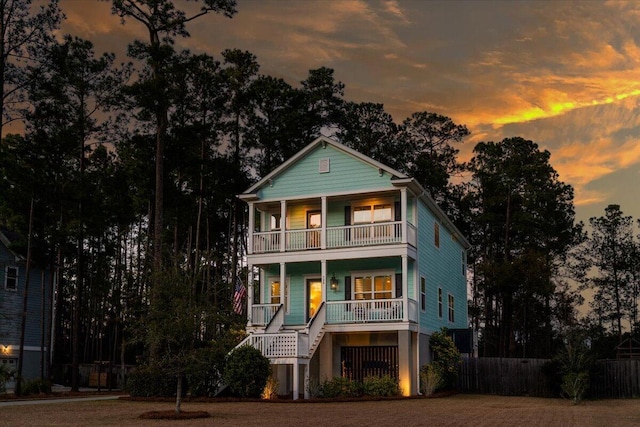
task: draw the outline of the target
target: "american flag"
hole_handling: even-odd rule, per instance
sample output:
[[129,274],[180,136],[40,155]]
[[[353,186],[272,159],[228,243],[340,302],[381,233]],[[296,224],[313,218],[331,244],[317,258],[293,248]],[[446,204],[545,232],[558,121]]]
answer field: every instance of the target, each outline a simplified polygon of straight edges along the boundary
[[238,314],[242,314],[243,312],[244,305],[243,303],[247,293],[246,289],[241,280],[239,276],[237,276],[235,285],[233,301],[233,311]]

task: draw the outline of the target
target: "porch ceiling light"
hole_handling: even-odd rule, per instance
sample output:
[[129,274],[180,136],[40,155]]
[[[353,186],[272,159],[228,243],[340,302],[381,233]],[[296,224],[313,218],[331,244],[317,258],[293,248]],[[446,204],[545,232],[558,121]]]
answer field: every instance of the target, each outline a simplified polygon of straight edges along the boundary
[[339,289],[338,279],[335,277],[335,273],[333,273],[331,278],[330,281],[330,288],[335,292],[337,292]]

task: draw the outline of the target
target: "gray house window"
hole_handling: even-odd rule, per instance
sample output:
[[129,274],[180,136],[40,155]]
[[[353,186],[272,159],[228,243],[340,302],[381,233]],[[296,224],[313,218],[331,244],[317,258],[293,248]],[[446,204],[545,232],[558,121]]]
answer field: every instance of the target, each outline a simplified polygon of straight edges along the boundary
[[5,289],[14,291],[17,290],[18,272],[18,268],[14,266],[7,266],[5,270]]

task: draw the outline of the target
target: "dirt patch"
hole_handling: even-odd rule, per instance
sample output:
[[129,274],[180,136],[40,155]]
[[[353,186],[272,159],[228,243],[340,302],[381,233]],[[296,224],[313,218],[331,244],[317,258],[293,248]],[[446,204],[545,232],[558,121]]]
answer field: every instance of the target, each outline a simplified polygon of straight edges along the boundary
[[499,426],[538,427],[544,426],[577,427],[640,427],[640,400],[634,399],[587,401],[579,405],[572,405],[568,400],[524,397],[511,397],[459,394],[441,398],[419,398],[371,401],[352,401],[313,403],[295,403],[291,401],[281,401],[276,404],[264,402],[183,402],[184,411],[207,411],[212,418],[175,421],[164,421],[137,418],[140,414],[153,411],[173,411],[174,402],[159,402],[120,400],[92,401],[61,403],[46,401],[29,406],[0,406],[0,426],[22,427],[27,426],[125,426],[129,427],[171,425],[202,427],[214,425],[218,427],[290,426],[329,425],[333,427],[360,427],[364,425],[415,426],[454,426],[492,427]]
[[138,418],[142,419],[146,419],[179,420],[190,420],[204,418],[208,418],[212,416],[206,411],[181,411],[180,413],[176,413],[175,410],[165,410],[163,411],[151,411],[143,413]]

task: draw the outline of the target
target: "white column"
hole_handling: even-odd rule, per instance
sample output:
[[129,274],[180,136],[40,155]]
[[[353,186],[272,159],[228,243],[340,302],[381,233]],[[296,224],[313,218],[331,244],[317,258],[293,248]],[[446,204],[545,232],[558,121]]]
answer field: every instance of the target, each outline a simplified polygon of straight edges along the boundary
[[247,250],[248,254],[253,254],[253,234],[255,226],[255,211],[253,201],[248,203],[249,214],[248,218],[249,222],[248,234],[247,243]]
[[254,291],[254,284],[253,265],[248,263],[248,272],[247,295],[247,324],[249,327],[252,326],[252,310]]
[[403,306],[404,307],[403,314],[403,321],[406,322],[408,321],[408,313],[409,309],[408,302],[408,258],[405,254],[402,257],[402,274]]
[[285,297],[286,275],[286,263],[282,262],[281,264],[280,262],[280,303],[284,305],[285,303]]
[[310,399],[310,392],[309,387],[310,389],[309,382],[309,363],[308,363],[304,365],[304,399]]
[[280,250],[281,252],[285,252],[286,248],[286,241],[285,243],[286,235],[286,200],[282,200],[281,203],[281,207],[280,230]]
[[402,243],[407,244],[407,234],[408,230],[407,217],[407,207],[408,209],[407,200],[407,188],[400,188],[401,197],[401,201],[400,206],[401,206],[402,236]]
[[297,356],[293,365],[293,400],[298,400],[299,398],[299,364]]
[[322,301],[326,303],[327,297],[326,299],[327,293],[327,262],[324,258],[321,261],[321,270],[322,292]]
[[321,211],[321,249],[326,249],[326,245],[327,241],[326,236],[327,228],[326,223],[327,225],[327,200],[326,196],[322,196],[321,201],[321,206],[322,204]]

